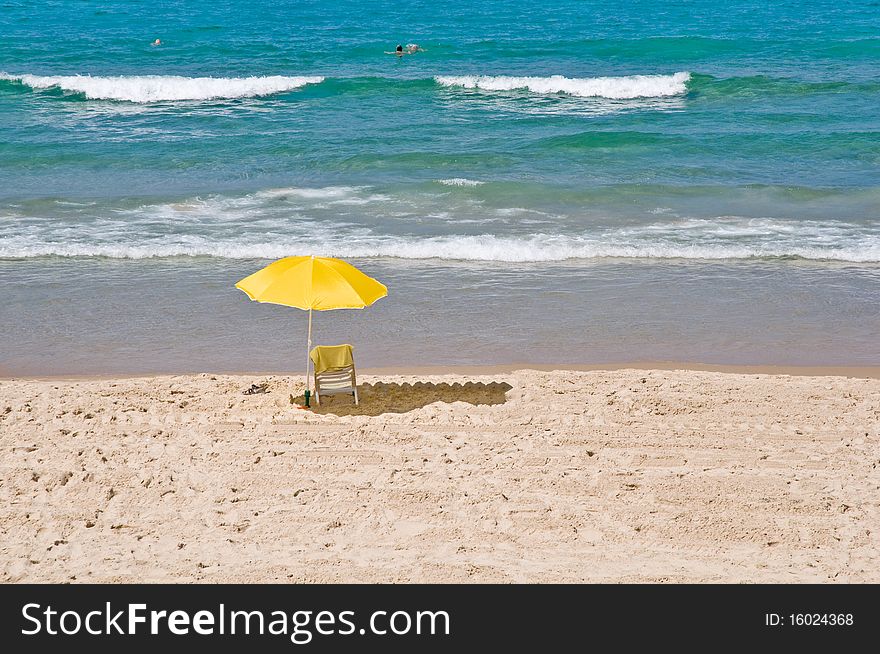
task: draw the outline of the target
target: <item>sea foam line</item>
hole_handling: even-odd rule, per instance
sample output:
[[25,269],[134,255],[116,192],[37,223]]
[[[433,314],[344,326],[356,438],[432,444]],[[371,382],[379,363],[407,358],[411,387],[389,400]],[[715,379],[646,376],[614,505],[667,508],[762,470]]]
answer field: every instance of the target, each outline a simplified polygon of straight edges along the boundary
[[502,91],[525,90],[542,95],[563,94],[580,97],[594,97],[612,99],[627,99],[676,96],[687,92],[687,83],[691,77],[690,72],[678,72],[671,75],[638,75],[619,77],[569,78],[559,75],[547,77],[477,76],[435,76],[435,81],[442,86],[491,91]]
[[324,77],[314,76],[257,76],[242,78],[163,76],[156,75],[142,76],[42,76],[27,74],[16,75],[0,72],[0,80],[15,81],[35,89],[47,89],[56,87],[66,91],[83,94],[89,99],[113,100],[140,103],[171,101],[229,99],[269,95],[296,89],[309,84],[317,84],[323,81]]
[[811,260],[859,262],[880,262],[880,239],[867,239],[862,242],[836,246],[754,243],[675,243],[667,241],[618,243],[606,238],[589,238],[537,234],[523,237],[501,237],[493,235],[451,235],[415,239],[369,235],[346,239],[310,240],[299,235],[271,240],[245,238],[221,241],[198,235],[180,235],[125,242],[37,242],[29,238],[14,237],[0,240],[0,258],[21,259],[50,256],[137,259],[176,257],[212,257],[236,259],[269,258],[307,254],[353,258],[394,258],[399,259],[523,263],[613,258],[716,260],[793,257]]
[[464,178],[450,178],[448,179],[444,179],[436,180],[439,184],[447,186],[472,187],[480,186],[486,183],[483,181]]

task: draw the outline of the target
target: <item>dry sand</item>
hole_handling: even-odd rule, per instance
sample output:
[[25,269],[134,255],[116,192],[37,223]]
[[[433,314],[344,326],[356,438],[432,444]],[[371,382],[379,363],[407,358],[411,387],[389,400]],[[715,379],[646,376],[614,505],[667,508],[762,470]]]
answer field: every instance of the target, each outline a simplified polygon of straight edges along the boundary
[[[8,582],[230,581],[535,582],[572,581],[772,582],[880,582],[880,379],[730,374],[717,372],[616,370],[584,372],[515,371],[488,376],[363,377],[361,408],[338,396],[314,413],[292,407],[289,396],[303,389],[300,377],[199,375],[74,381],[0,380],[0,580]],[[268,381],[269,393],[244,396],[244,388]]]

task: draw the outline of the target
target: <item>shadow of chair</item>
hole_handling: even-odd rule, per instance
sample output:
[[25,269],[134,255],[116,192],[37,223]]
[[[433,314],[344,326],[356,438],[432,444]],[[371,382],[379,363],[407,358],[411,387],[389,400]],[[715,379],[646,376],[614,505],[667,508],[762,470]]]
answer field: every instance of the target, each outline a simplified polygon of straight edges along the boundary
[[[503,404],[506,400],[506,393],[513,387],[505,382],[431,383],[427,382],[403,383],[376,382],[358,384],[358,390],[360,405],[355,405],[350,397],[341,395],[322,398],[320,406],[311,406],[311,411],[317,414],[377,416],[386,413],[405,413],[436,402],[452,403],[457,401],[477,405],[492,405]],[[294,403],[302,405],[305,398],[301,395],[292,399]]]

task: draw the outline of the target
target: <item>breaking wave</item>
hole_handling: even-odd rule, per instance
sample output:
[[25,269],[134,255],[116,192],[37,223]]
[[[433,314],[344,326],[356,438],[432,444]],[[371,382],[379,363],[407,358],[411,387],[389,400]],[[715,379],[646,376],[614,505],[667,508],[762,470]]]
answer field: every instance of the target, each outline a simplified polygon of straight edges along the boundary
[[312,76],[299,76],[295,77],[275,76],[236,78],[211,77],[151,76],[40,76],[27,74],[15,75],[0,72],[0,80],[17,82],[37,90],[57,88],[68,92],[82,94],[88,99],[123,101],[135,103],[145,103],[165,101],[191,101],[264,96],[294,90],[309,84],[317,84],[323,81],[324,77]]
[[442,86],[489,91],[504,91],[525,90],[541,95],[562,94],[580,97],[592,97],[612,99],[627,99],[678,96],[687,92],[687,83],[691,77],[690,72],[678,72],[671,75],[638,75],[619,77],[569,78],[558,75],[547,77],[473,76],[438,76],[433,79]]

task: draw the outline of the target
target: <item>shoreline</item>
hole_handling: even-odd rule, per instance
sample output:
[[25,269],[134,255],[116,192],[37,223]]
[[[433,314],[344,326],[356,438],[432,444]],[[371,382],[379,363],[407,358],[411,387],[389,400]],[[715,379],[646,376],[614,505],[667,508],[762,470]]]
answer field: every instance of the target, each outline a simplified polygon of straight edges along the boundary
[[[880,366],[839,366],[739,364],[710,364],[695,362],[637,361],[635,362],[583,364],[525,364],[445,365],[371,367],[356,368],[358,376],[382,377],[389,376],[485,376],[503,374],[512,374],[519,371],[534,372],[572,371],[577,372],[650,371],[665,372],[714,372],[727,374],[808,377],[835,377],[869,379],[880,379]],[[165,371],[146,373],[48,374],[9,374],[0,367],[0,381],[84,381],[149,379],[203,375],[220,375],[230,377],[288,376],[293,378],[304,376],[304,372],[295,370],[279,371],[235,371],[221,370]]]

